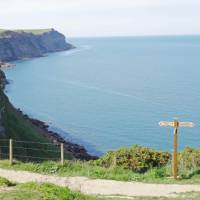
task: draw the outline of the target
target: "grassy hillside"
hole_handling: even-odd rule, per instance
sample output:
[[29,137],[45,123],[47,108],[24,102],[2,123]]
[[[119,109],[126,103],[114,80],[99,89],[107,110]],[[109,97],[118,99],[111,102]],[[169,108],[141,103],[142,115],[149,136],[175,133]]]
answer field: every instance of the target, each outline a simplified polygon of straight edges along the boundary
[[28,120],[24,119],[23,115],[16,109],[14,108],[7,97],[4,93],[3,90],[5,82],[5,77],[4,73],[0,70],[0,81],[1,85],[0,92],[0,100],[1,118],[0,120],[1,124],[5,129],[5,134],[0,134],[0,138],[8,139],[10,138],[14,139],[31,141],[40,142],[49,142],[49,140],[43,136],[42,137],[41,131],[37,127],[32,125]]
[[18,140],[30,141],[41,142],[49,142],[49,140],[40,134],[41,130],[34,126],[27,120],[25,120],[21,113],[14,108],[10,103],[8,99],[1,90],[0,93],[0,107],[3,108],[2,119],[1,118],[3,127],[4,125],[5,131],[5,137],[3,138],[10,138]]

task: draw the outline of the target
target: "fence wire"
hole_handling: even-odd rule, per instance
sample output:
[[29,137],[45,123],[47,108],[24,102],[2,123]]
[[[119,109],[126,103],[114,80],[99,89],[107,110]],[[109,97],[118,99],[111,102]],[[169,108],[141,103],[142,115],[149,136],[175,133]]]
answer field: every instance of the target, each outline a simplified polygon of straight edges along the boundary
[[[37,142],[33,142],[16,140],[12,140],[12,155],[13,159],[14,159],[22,161],[31,161],[38,162],[48,160],[56,161],[60,161],[61,157],[61,144],[57,144]],[[9,159],[10,151],[10,140],[6,139],[0,139],[0,159]],[[68,153],[64,151],[64,155]]]

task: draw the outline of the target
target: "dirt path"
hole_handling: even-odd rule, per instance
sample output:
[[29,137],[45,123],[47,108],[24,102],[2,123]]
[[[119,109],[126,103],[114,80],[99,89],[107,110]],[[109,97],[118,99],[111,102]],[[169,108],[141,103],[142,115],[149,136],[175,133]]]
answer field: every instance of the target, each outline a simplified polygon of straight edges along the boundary
[[195,191],[200,191],[200,185],[187,185],[165,184],[151,184],[135,182],[127,182],[107,180],[94,179],[90,179],[85,177],[62,177],[46,175],[23,171],[16,171],[12,170],[0,169],[0,176],[6,178],[11,181],[15,182],[22,183],[33,181],[38,182],[46,182],[55,184],[61,186],[68,187],[75,191],[79,191],[85,194],[92,195],[99,195],[112,196],[116,195],[123,196],[127,196],[131,197],[138,196],[172,196],[176,193]]
[[8,192],[13,189],[11,188],[13,187],[0,187],[0,192]]

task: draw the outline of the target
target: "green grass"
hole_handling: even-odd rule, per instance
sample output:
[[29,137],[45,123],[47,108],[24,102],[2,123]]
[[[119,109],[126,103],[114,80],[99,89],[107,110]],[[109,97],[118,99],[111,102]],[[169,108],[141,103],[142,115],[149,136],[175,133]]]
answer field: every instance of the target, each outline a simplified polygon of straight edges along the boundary
[[[19,185],[15,191],[23,191],[22,194],[25,191],[27,191],[26,196],[30,191],[34,194],[34,198],[31,197],[32,195],[29,197],[32,199],[57,199],[62,200],[67,199],[71,200],[75,199],[80,200],[93,200],[97,198],[93,197],[86,196],[82,194],[77,192],[73,192],[66,188],[53,185],[53,184],[44,183],[42,184],[31,183],[27,183],[25,184]],[[23,197],[20,198],[23,199]]]
[[2,177],[0,177],[0,187],[5,186],[3,187],[7,186],[8,187],[16,185],[15,184],[10,182],[10,181]]
[[188,193],[183,193],[176,196],[178,197],[139,197],[133,199],[135,200],[200,200],[200,192],[190,192]]
[[31,33],[36,35],[40,35],[51,31],[53,29],[24,29],[20,30],[14,30],[12,31],[18,32],[22,32]]
[[[20,29],[14,30],[16,29],[11,29],[10,31],[18,32],[18,33],[22,32],[31,33],[36,35],[40,35],[51,31],[53,29]],[[5,32],[9,30],[4,29],[0,29],[0,34]]]
[[92,178],[107,179],[113,180],[128,181],[137,181],[150,183],[183,184],[200,184],[200,170],[194,170],[182,172],[184,174],[183,178],[179,180],[175,180],[169,177],[170,175],[170,171],[171,167],[167,166],[159,169],[154,168],[156,169],[148,170],[145,174],[135,173],[133,171],[124,169],[119,167],[111,168],[107,168],[93,165],[91,162],[75,161],[65,161],[64,166],[57,162],[50,161],[39,163],[24,163],[17,161],[10,167],[8,160],[0,160],[0,167],[3,168],[9,169],[22,170],[34,172],[45,174],[50,174],[61,176],[84,176]]
[[[8,191],[10,192],[1,192],[0,195],[0,199],[3,200],[28,200],[26,199],[33,200],[109,200],[110,198],[104,198],[92,196],[85,195],[78,192],[73,192],[67,188],[62,187],[47,183],[38,183],[31,182],[23,184],[16,185],[18,186],[11,188],[13,189]],[[114,200],[122,200],[124,199],[118,198],[112,198]]]

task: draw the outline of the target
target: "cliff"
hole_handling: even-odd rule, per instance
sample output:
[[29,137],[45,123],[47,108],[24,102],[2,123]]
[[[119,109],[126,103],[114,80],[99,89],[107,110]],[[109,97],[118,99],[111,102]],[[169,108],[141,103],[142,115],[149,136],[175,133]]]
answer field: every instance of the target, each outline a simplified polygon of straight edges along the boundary
[[40,30],[17,30],[13,31],[9,30],[0,30],[0,61],[3,62],[11,61],[28,58],[39,57],[40,57],[47,53],[68,50],[74,48],[74,46],[66,42],[65,37],[64,35],[53,29],[42,29]]

